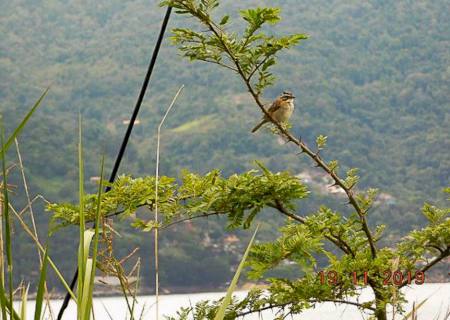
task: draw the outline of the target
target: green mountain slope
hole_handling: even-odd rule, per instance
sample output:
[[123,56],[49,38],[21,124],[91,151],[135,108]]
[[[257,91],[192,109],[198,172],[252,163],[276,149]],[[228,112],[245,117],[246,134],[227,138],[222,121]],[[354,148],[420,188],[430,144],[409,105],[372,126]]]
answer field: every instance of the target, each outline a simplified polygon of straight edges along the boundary
[[[391,1],[284,1],[223,1],[222,9],[235,15],[237,9],[257,5],[280,6],[285,20],[273,32],[305,32],[312,37],[284,56],[276,68],[279,82],[265,94],[268,102],[285,89],[291,89],[298,98],[292,122],[294,132],[311,145],[319,134],[327,135],[330,142],[324,158],[336,158],[346,167],[360,167],[361,187],[377,187],[394,197],[396,206],[377,210],[373,213],[373,221],[393,223],[392,233],[401,233],[419,222],[418,209],[424,200],[441,200],[441,189],[449,185],[450,169],[450,91],[450,21],[447,16],[450,4],[443,0],[429,2]],[[100,154],[107,153],[110,168],[126,127],[123,123],[129,117],[142,81],[164,10],[154,1],[19,1],[0,1],[0,109],[9,130],[20,121],[20,117],[47,86],[51,87],[50,93],[20,140],[33,193],[43,194],[53,201],[71,200],[77,195],[76,140],[77,114],[81,110],[85,128],[87,177],[97,175]],[[312,171],[311,163],[281,144],[266,131],[253,135],[249,132],[261,116],[258,109],[252,104],[239,80],[227,72],[208,65],[187,62],[178,55],[176,48],[165,41],[142,111],[121,171],[136,175],[154,172],[156,126],[178,87],[185,83],[186,89],[166,123],[162,138],[162,173],[176,176],[182,167],[202,172],[219,167],[226,174],[251,168],[253,159],[261,159],[271,170]],[[190,22],[174,14],[169,27],[180,26]],[[324,199],[321,194],[310,202],[312,210]],[[47,214],[40,211],[39,221],[42,226],[47,223]],[[64,271],[70,272],[70,261],[64,260]],[[58,254],[63,255],[65,246],[61,246]],[[140,238],[131,243],[142,245]]]

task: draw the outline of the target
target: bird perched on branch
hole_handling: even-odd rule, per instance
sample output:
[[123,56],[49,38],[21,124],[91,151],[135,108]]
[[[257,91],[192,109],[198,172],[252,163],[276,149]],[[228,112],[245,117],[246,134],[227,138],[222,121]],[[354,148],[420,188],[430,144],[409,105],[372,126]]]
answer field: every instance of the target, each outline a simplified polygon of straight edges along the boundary
[[[291,92],[285,91],[272,102],[268,110],[267,110],[274,120],[280,123],[284,123],[288,121],[292,114],[294,110],[294,101],[295,97]],[[256,132],[260,127],[269,122],[271,122],[269,118],[265,114],[260,123],[253,128],[252,133]]]

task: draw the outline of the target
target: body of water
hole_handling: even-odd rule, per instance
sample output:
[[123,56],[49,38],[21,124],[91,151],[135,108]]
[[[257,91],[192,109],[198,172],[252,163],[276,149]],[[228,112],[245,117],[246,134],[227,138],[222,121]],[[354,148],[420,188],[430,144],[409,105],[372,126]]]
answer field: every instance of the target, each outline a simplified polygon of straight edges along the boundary
[[[443,319],[444,315],[450,308],[450,283],[414,285],[404,289],[408,303],[404,306],[407,313],[411,310],[413,302],[419,303],[428,298],[427,302],[419,309],[419,320],[426,320]],[[332,303],[323,303],[316,306],[316,308],[308,310],[301,314],[293,317],[293,319],[306,320],[335,320],[339,319],[346,320],[357,320],[368,319],[369,315],[363,313],[353,306],[347,305],[336,305]],[[160,315],[174,315],[180,307],[187,307],[196,303],[202,300],[212,299],[214,300],[223,297],[224,293],[196,293],[192,294],[186,294],[164,295],[160,296]],[[122,297],[107,297],[103,298],[94,298],[95,320],[124,320],[129,318],[125,299]],[[141,296],[137,300],[135,315],[138,319],[143,309],[143,319],[155,319],[155,296]],[[265,319],[270,320],[275,317],[275,311],[267,311],[259,315],[256,314],[245,317],[245,320]],[[76,306],[72,301],[64,316],[64,320],[76,320]],[[369,289],[363,289],[359,302],[369,301],[372,297]],[[27,308],[29,314],[28,318],[33,320],[34,302],[30,301]],[[61,300],[53,300],[51,306],[56,314],[62,302]],[[240,297],[245,296],[246,292],[237,292],[236,295]],[[399,316],[394,319],[401,319],[404,317]],[[49,315],[46,319],[51,319]],[[160,319],[165,319],[161,316]]]

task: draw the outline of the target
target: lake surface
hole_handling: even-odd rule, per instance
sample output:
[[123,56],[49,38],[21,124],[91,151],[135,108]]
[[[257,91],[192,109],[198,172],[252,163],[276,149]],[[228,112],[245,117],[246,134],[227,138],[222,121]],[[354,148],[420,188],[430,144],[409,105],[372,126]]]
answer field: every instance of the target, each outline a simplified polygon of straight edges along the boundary
[[[443,319],[445,312],[450,309],[450,283],[434,284],[414,285],[404,289],[408,303],[404,309],[410,312],[413,302],[419,303],[425,299],[429,298],[427,302],[419,309],[419,320]],[[306,320],[334,320],[338,319],[349,320],[358,320],[367,319],[369,315],[364,315],[356,308],[350,305],[342,306],[338,306],[331,303],[324,303],[319,305],[314,309],[306,311],[300,315],[293,317],[293,319]],[[160,296],[160,314],[165,315],[175,315],[177,310],[181,307],[187,307],[199,301],[209,299],[217,299],[223,296],[223,293],[196,293],[194,294],[186,294],[166,295]],[[124,298],[120,297],[94,298],[95,319],[98,320],[125,320],[127,317],[127,307]],[[155,319],[155,296],[140,296],[136,308],[136,316],[138,319],[142,309],[144,308],[144,315],[143,319]],[[245,320],[265,319],[270,320],[274,318],[274,312],[268,311],[260,315],[245,316]],[[76,306],[72,301],[64,316],[64,320],[72,320],[76,319]],[[363,289],[360,302],[369,301],[372,297],[369,289]],[[30,301],[27,308],[29,314],[27,319],[33,319],[34,302]],[[52,301],[54,312],[57,312],[62,302],[60,299]],[[246,292],[237,292],[236,295],[240,297],[245,296]],[[399,316],[395,318],[399,320],[403,318]],[[107,309],[112,318],[108,316]],[[164,319],[161,315],[160,319]]]

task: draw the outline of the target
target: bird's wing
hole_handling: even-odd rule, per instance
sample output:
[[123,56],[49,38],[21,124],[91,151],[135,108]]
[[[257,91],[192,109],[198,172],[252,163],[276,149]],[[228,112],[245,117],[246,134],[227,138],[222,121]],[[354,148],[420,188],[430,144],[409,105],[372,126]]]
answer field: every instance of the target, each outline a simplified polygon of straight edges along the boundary
[[269,113],[272,113],[279,109],[281,106],[281,104],[279,100],[278,99],[274,101],[271,105],[268,110]]

